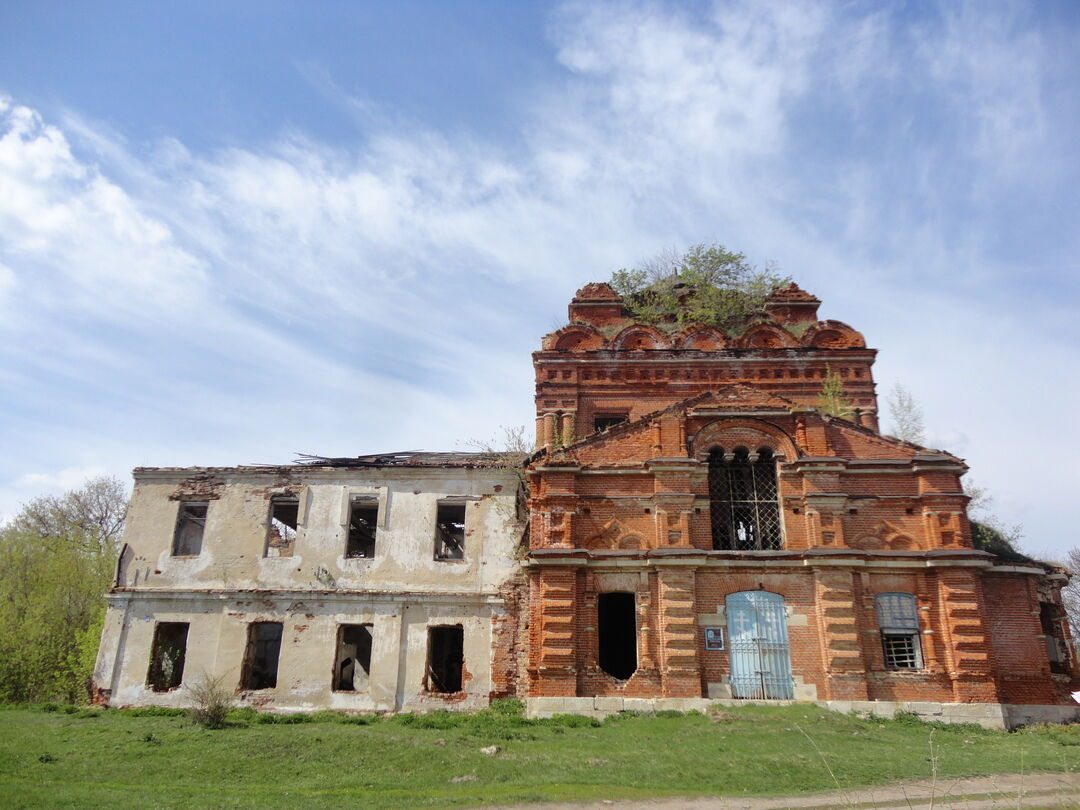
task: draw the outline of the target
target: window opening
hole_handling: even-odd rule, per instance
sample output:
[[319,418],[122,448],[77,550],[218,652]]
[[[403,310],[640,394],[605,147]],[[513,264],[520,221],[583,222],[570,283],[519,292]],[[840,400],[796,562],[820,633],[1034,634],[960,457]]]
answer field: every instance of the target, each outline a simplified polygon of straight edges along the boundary
[[178,687],[182,684],[189,627],[189,623],[165,622],[158,622],[155,627],[147,679],[147,683],[154,692],[165,692]]
[[177,521],[174,534],[172,556],[196,556],[200,555],[208,508],[208,502],[202,502],[182,501],[179,506]]
[[1040,622],[1050,667],[1052,673],[1068,674],[1069,670],[1066,654],[1065,640],[1062,625],[1065,619],[1063,612],[1052,603],[1040,602]]
[[363,499],[354,499],[350,505],[350,512],[346,552],[346,558],[374,558],[375,549],[378,514],[378,504],[374,501]]
[[429,627],[428,633],[428,653],[426,673],[426,687],[429,692],[450,693],[460,692],[462,688],[463,650],[463,625]]
[[337,652],[335,664],[334,689],[338,691],[366,691],[370,670],[372,639],[371,624],[361,624],[359,625],[341,625],[338,631]]
[[299,505],[298,499],[294,497],[285,497],[275,496],[271,500],[266,550],[266,557],[288,557],[292,556],[297,532]]
[[602,432],[616,425],[626,422],[628,419],[628,413],[602,413],[594,416],[593,424],[594,432]]
[[437,510],[436,533],[434,559],[443,561],[464,559],[465,524],[465,504],[449,503],[439,503]]
[[752,456],[746,447],[737,447],[732,454],[725,454],[722,448],[712,449],[709,458],[710,514],[714,549],[747,550],[777,550],[783,547],[777,489],[776,461],[772,451],[764,446]]
[[283,624],[276,622],[256,622],[248,625],[248,638],[244,668],[243,688],[250,690],[276,688]]
[[879,627],[881,632],[885,666],[890,669],[922,669],[922,662],[916,601],[914,595],[903,593],[884,593],[876,596],[875,601]]
[[605,672],[620,680],[628,679],[637,670],[637,635],[635,601],[634,594],[629,592],[611,592],[598,594],[597,600],[598,660],[600,668]]

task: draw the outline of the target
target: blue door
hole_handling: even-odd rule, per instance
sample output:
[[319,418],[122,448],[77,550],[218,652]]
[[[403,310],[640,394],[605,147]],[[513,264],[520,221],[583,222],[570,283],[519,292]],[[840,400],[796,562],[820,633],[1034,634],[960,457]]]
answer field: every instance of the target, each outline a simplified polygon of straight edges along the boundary
[[793,684],[784,600],[781,595],[758,590],[733,593],[726,596],[726,610],[729,639],[730,683],[733,698],[745,699],[793,699]]

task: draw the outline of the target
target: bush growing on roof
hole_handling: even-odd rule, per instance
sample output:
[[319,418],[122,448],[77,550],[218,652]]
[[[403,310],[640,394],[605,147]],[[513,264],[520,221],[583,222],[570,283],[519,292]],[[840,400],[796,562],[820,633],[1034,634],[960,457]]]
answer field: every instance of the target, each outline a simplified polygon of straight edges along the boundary
[[731,333],[741,332],[747,326],[752,315],[761,309],[766,298],[775,287],[789,283],[791,279],[777,274],[770,269],[758,269],[748,262],[744,253],[731,251],[719,244],[698,243],[682,253],[670,250],[643,262],[639,267],[614,271],[609,284],[622,298],[635,319],[649,323],[679,327],[691,324],[707,324]]

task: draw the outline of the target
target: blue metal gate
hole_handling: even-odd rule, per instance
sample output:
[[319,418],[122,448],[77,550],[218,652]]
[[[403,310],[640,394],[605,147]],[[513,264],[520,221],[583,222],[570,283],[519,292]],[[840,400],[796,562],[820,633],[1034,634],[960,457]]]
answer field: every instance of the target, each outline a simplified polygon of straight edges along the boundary
[[793,699],[793,684],[784,600],[781,595],[758,590],[733,593],[726,596],[726,613],[729,638],[730,682],[733,697],[744,699]]

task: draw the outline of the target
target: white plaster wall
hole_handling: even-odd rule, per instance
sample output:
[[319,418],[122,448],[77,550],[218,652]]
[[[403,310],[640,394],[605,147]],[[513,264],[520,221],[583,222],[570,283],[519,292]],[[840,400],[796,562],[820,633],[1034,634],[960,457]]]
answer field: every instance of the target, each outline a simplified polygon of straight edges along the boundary
[[[125,593],[111,598],[106,633],[95,678],[100,686],[111,689],[111,706],[154,705],[185,707],[191,702],[186,687],[208,676],[221,677],[226,685],[237,690],[239,704],[288,711],[328,709],[360,711],[422,710],[434,708],[477,708],[487,704],[491,688],[492,619],[502,608],[485,600],[469,600],[468,604],[448,597],[437,603],[412,603],[377,597],[283,599],[279,597],[213,596],[150,596]],[[429,626],[462,624],[464,635],[464,675],[462,692],[447,696],[424,691]],[[276,621],[284,624],[276,688],[244,691],[240,680],[249,622]],[[155,623],[164,621],[189,622],[188,645],[181,688],[155,693],[146,682]],[[372,654],[367,690],[354,692],[332,691],[338,626],[342,624],[372,624]]]
[[[392,468],[354,470],[289,468],[287,474],[274,470],[150,470],[138,472],[124,537],[127,547],[121,586],[111,593],[94,682],[109,692],[111,705],[188,705],[187,688],[156,694],[145,685],[155,624],[166,621],[189,622],[184,684],[210,674],[239,689],[249,623],[278,620],[284,624],[277,688],[238,693],[242,703],[281,710],[420,710],[432,708],[476,708],[487,704],[492,687],[493,618],[505,609],[498,589],[516,572],[516,554],[524,527],[517,503],[518,478],[512,472],[498,469]],[[429,626],[462,624],[465,674],[462,692],[450,697],[424,691]],[[371,674],[364,692],[336,692],[331,689],[339,624],[373,624]],[[180,499],[196,500],[198,479],[216,479],[199,556],[172,557],[172,541]],[[264,557],[270,497],[287,489],[301,501],[298,531],[292,557]],[[434,561],[436,509],[441,498],[467,497],[465,560],[453,562]],[[373,496],[380,506],[374,558],[345,559],[349,500],[356,494]]]

